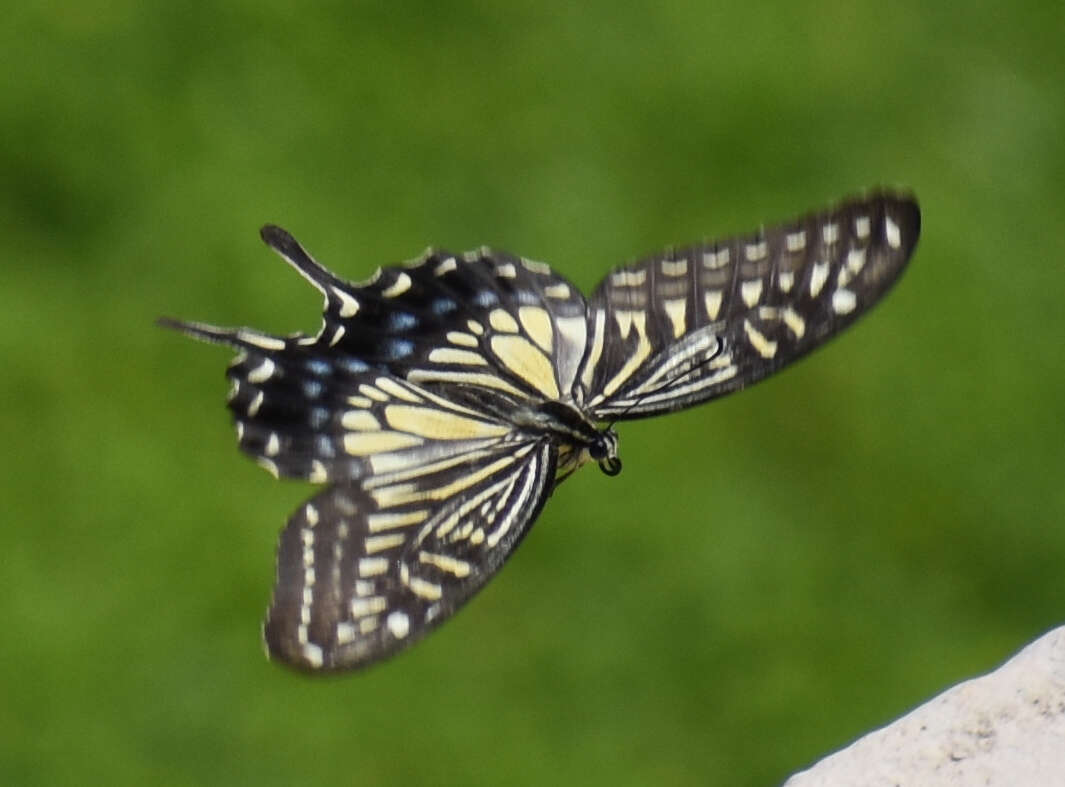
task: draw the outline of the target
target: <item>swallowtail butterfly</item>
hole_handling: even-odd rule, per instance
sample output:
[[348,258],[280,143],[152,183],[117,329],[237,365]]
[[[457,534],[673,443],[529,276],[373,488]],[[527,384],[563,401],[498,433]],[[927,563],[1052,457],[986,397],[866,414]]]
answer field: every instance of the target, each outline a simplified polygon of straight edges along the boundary
[[261,238],[324,295],[324,322],[317,335],[270,336],[250,329],[227,329],[163,318],[161,324],[202,340],[226,344],[240,351],[227,372],[239,446],[274,475],[309,480],[325,488],[294,512],[280,536],[275,593],[263,629],[269,655],[305,671],[336,671],[364,666],[396,653],[447,619],[494,575],[524,537],[554,488],[582,464],[594,460],[611,476],[621,470],[614,422],[681,410],[751,385],[819,346],[871,308],[897,280],[918,241],[920,216],[913,197],[879,190],[815,214],[750,234],[673,250],[611,271],[589,298],[545,264],[484,248],[463,255],[434,250],[405,265],[381,268],[366,283],[351,284],[322,267],[286,231],[264,226]]

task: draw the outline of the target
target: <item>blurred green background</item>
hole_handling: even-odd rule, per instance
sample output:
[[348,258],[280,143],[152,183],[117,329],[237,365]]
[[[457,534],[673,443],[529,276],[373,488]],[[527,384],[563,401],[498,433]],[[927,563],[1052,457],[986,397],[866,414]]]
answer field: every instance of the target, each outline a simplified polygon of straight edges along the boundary
[[[4,784],[771,784],[957,681],[992,668],[1032,638],[1065,620],[1065,360],[1065,143],[1065,5],[1048,2],[654,3],[149,3],[52,0],[9,6],[0,36],[0,221],[4,237],[0,345],[3,517],[0,563],[0,781]],[[267,220],[290,228],[326,265],[355,280],[433,244],[461,250],[485,243],[549,262],[589,291],[610,266],[669,245],[754,228],[879,183],[913,187],[924,209],[923,235],[909,274],[876,312],[830,347],[754,389],[687,413],[623,426],[621,478],[585,470],[561,487],[514,560],[464,612],[416,648],[362,675],[313,681],[266,662],[258,630],[272,584],[275,534],[311,487],[274,481],[238,454],[224,405],[226,353],[154,328],[161,313],[280,332],[317,330],[320,298],[256,238]]]

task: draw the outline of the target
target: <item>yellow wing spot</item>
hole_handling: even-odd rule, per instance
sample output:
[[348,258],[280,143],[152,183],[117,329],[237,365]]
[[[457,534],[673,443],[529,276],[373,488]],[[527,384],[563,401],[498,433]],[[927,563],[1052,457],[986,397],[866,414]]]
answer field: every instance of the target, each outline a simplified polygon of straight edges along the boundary
[[777,342],[769,340],[751,324],[750,320],[744,320],[744,329],[751,346],[764,358],[773,358],[777,350]]
[[805,231],[798,231],[798,232],[786,234],[786,247],[788,252],[793,253],[803,250],[806,244],[806,235]]
[[672,324],[674,338],[678,338],[683,335],[686,329],[686,312],[687,300],[683,298],[672,300],[664,300],[663,305],[666,313]]
[[338,325],[335,330],[329,342],[329,346],[334,346],[340,342],[346,331],[345,327],[342,325]]
[[848,253],[846,263],[846,267],[852,274],[857,275],[865,265],[866,259],[866,252],[865,248],[851,249]]
[[730,253],[728,248],[723,248],[715,252],[707,252],[703,254],[703,267],[709,270],[713,270],[722,268],[728,264],[730,259]]
[[350,410],[343,413],[341,417],[341,426],[345,429],[351,431],[369,431],[380,430],[381,426],[378,420],[372,413],[365,410]]
[[634,312],[627,310],[617,310],[614,314],[618,326],[619,338],[623,339],[627,339],[633,323],[633,318]]
[[346,453],[353,456],[366,456],[418,445],[424,442],[422,438],[413,435],[387,431],[351,433],[345,435],[343,439],[343,446]]
[[484,335],[484,329],[482,325],[476,321],[472,320],[468,320],[467,326],[472,333],[478,335]]
[[547,264],[540,262],[523,258],[521,260],[523,266],[532,272],[542,275],[550,275],[552,272],[550,268]]
[[495,271],[497,276],[504,278],[516,278],[517,274],[515,266],[511,263],[505,263],[498,266]]
[[901,245],[901,232],[898,224],[889,217],[885,215],[885,236],[889,246],[897,250]]
[[382,295],[389,298],[395,297],[409,290],[412,285],[412,280],[408,274],[400,272],[397,277],[395,282],[390,286],[382,290]]
[[600,396],[607,397],[614,393],[642,364],[650,354],[652,349],[646,335],[646,314],[642,312],[631,312],[630,318],[638,336],[638,344],[624,365],[617,373],[605,386]]
[[367,528],[372,533],[405,527],[422,522],[428,518],[429,512],[425,509],[401,513],[383,513],[371,514],[367,516]]
[[381,596],[373,596],[375,597],[353,599],[350,603],[350,613],[353,618],[363,617],[381,613],[387,608],[387,600]]
[[794,283],[794,272],[790,271],[779,271],[777,282],[778,287],[781,291],[786,293],[790,291]]
[[370,399],[363,396],[352,396],[347,398],[347,402],[355,407],[364,408],[368,408],[373,405],[373,401]]
[[748,260],[753,261],[757,261],[766,257],[768,252],[767,243],[763,241],[745,245],[745,252]]
[[597,309],[595,315],[595,325],[593,333],[593,340],[590,355],[582,370],[581,381],[586,389],[591,389],[594,373],[599,363],[604,345],[605,323],[606,315],[604,309]]
[[840,288],[834,291],[832,297],[832,307],[834,312],[841,315],[847,314],[851,312],[856,308],[857,300],[855,293],[849,290]]
[[441,585],[428,581],[418,577],[410,577],[406,583],[409,589],[416,595],[426,600],[435,601],[441,598],[442,594],[442,589]]
[[640,287],[646,282],[646,270],[640,270],[632,271],[622,270],[611,275],[611,282],[614,286],[623,287]]
[[446,338],[453,344],[469,347],[479,347],[479,341],[476,337],[469,333],[458,331],[451,331],[446,334]]
[[805,321],[794,309],[789,306],[784,309],[782,316],[784,322],[788,329],[792,332],[796,339],[801,339],[805,332]]
[[371,554],[393,548],[405,543],[407,537],[402,534],[384,534],[365,537],[363,544],[366,554]]
[[348,318],[354,316],[359,310],[359,303],[352,295],[341,288],[334,286],[330,288],[340,304],[339,317]]
[[518,396],[522,395],[521,391],[496,375],[484,373],[451,371],[447,370],[415,369],[408,373],[408,379],[413,382],[421,383],[426,382],[444,382],[462,385],[464,384],[480,386],[500,390]]
[[421,551],[419,553],[419,562],[428,564],[454,575],[459,578],[463,578],[469,575],[472,570],[472,566],[469,562],[453,558],[449,556]]
[[359,391],[366,397],[379,402],[387,401],[389,397],[387,394],[375,387],[365,383],[359,385]]
[[559,283],[545,287],[543,291],[545,296],[551,298],[559,300],[564,300],[569,298],[571,294],[569,286],[564,283]]
[[266,455],[272,457],[277,455],[280,451],[280,442],[277,433],[272,432],[269,436],[264,451]]
[[525,331],[545,353],[551,353],[553,345],[553,332],[551,318],[546,309],[530,306],[521,306],[518,313],[519,319]]
[[491,338],[491,349],[500,361],[524,381],[551,399],[556,399],[560,396],[554,374],[554,370],[547,356],[522,336],[497,335]]
[[433,363],[448,364],[471,365],[487,365],[487,360],[479,353],[468,350],[460,350],[449,348],[436,348],[429,353],[428,360]]
[[497,331],[509,333],[516,333],[520,330],[518,324],[514,319],[510,313],[503,309],[498,308],[489,313],[489,324]]
[[828,277],[829,271],[829,262],[818,262],[814,264],[811,274],[810,285],[810,293],[811,297],[815,297],[819,294],[825,283]]
[[868,216],[860,216],[855,219],[855,233],[858,238],[863,239],[869,236],[871,227],[870,226],[870,220]]
[[433,408],[404,405],[389,405],[384,409],[384,414],[390,426],[397,431],[406,432],[428,439],[439,440],[460,440],[502,436],[508,433],[508,427],[502,425],[460,416]]
[[824,243],[828,245],[831,245],[837,242],[839,235],[839,229],[837,223],[828,223],[823,228],[822,232]]
[[741,284],[741,296],[744,302],[749,308],[754,306],[758,302],[762,292],[763,284],[759,278],[751,281],[746,281]]
[[267,358],[258,366],[249,372],[247,376],[248,381],[254,384],[265,382],[273,375],[276,369],[275,363],[271,359]]
[[397,610],[390,613],[386,619],[386,625],[392,636],[398,639],[403,639],[408,635],[410,628],[409,618],[406,613]]
[[237,338],[260,348],[268,350],[285,350],[286,344],[283,340],[250,331],[246,329],[242,329],[237,332]]
[[457,269],[457,262],[454,257],[449,257],[438,264],[434,270],[434,274],[439,277]]
[[677,277],[686,276],[688,269],[688,264],[686,259],[682,259],[674,261],[668,260],[663,260],[660,265],[663,275],[670,277]]
[[362,577],[370,577],[384,574],[388,568],[389,562],[386,558],[378,557],[372,558],[360,558],[358,562],[358,574]]
[[418,402],[422,401],[420,397],[415,394],[406,387],[390,377],[378,377],[375,381],[377,387],[385,393],[403,401],[414,402]]
[[323,483],[328,480],[328,473],[323,463],[318,460],[311,460],[311,468],[307,475],[307,480],[313,483]]
[[722,303],[724,293],[720,290],[708,290],[704,295],[704,304],[708,318],[712,321],[717,319]]

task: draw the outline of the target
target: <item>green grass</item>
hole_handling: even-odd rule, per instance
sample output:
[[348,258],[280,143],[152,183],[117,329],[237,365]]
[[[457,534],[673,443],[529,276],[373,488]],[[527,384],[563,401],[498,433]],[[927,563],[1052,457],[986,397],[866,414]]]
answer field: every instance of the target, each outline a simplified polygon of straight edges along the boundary
[[[1064,18],[1060,2],[712,4],[673,0],[656,5],[507,3],[284,4],[17,4],[0,28],[0,224],[4,231],[0,392],[4,518],[0,531],[0,782],[7,784],[770,784],[956,681],[988,669],[1065,617],[1065,429],[1062,425],[1065,265]],[[692,412],[622,427],[622,477],[586,470],[560,488],[516,558],[479,598],[435,635],[389,664],[348,678],[311,681],[265,662],[257,631],[271,589],[275,535],[309,487],[275,482],[237,454],[223,403],[225,355],[152,327],[161,313],[283,332],[316,329],[319,297],[258,242],[260,223],[285,225],[331,268],[354,279],[433,244],[461,250],[485,243],[547,261],[587,289],[612,265],[667,245],[755,227],[879,183],[912,186],[923,203],[924,233],[911,270],[881,308],[832,346],[757,388]]]

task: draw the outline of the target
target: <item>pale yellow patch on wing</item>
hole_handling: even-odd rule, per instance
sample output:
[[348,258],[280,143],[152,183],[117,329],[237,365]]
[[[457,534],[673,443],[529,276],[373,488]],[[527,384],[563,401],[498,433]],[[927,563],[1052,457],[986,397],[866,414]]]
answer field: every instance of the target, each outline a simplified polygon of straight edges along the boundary
[[723,291],[719,290],[708,290],[704,295],[704,304],[708,318],[712,321],[717,319],[723,300]]
[[533,306],[521,306],[518,312],[519,319],[525,331],[545,353],[551,353],[553,345],[553,335],[552,322],[549,314],[545,309]]
[[451,331],[446,334],[446,338],[453,344],[469,347],[475,347],[479,346],[479,341],[476,337],[469,333],[457,331]]
[[387,377],[378,377],[375,381],[376,386],[384,392],[398,399],[410,402],[418,402],[422,401],[420,397],[415,394],[406,387],[395,380]]
[[407,537],[403,534],[387,534],[383,535],[369,536],[364,540],[364,547],[367,554],[372,554],[401,545],[405,542]]
[[359,305],[356,299],[350,294],[344,290],[332,285],[331,290],[340,303],[339,316],[345,318],[353,317],[359,310]]
[[430,514],[426,509],[400,513],[379,513],[367,515],[367,529],[372,533],[405,527],[425,521]]
[[805,321],[792,307],[788,306],[783,311],[782,316],[784,323],[797,339],[801,339],[805,332]]
[[749,320],[744,320],[744,329],[751,346],[764,358],[770,358],[774,357],[777,350],[777,342],[769,340],[759,331],[753,326]]
[[487,365],[486,359],[479,353],[468,350],[461,350],[449,348],[436,348],[429,353],[428,360],[433,363],[468,365]]
[[630,312],[630,318],[638,336],[638,344],[624,365],[617,373],[604,387],[601,396],[606,397],[614,393],[643,363],[650,354],[652,349],[646,335],[646,314],[642,312]]
[[352,431],[372,431],[381,429],[380,423],[372,413],[364,410],[349,410],[344,413],[341,418],[341,424],[344,429]]
[[676,260],[677,261],[665,260],[661,261],[661,270],[664,275],[670,277],[677,277],[686,276],[688,269],[688,264],[686,259]]
[[510,430],[505,426],[462,416],[432,408],[404,405],[390,405],[385,408],[384,413],[389,425],[396,430],[413,434],[429,439],[450,440],[460,440],[503,436]]
[[344,436],[343,445],[345,452],[353,456],[365,456],[423,444],[423,438],[414,435],[388,431],[349,433]]
[[419,551],[419,558],[420,562],[434,566],[459,578],[463,578],[469,575],[472,570],[472,566],[469,562],[461,560],[444,555],[422,551]]
[[390,286],[382,290],[382,295],[390,298],[395,297],[409,290],[412,285],[412,281],[409,275],[403,272],[399,273],[395,282]]
[[745,304],[749,307],[753,307],[758,301],[762,292],[763,284],[760,278],[754,280],[746,281],[741,284],[741,296]]
[[489,313],[489,323],[495,330],[508,333],[516,333],[520,330],[518,324],[510,313],[503,309],[498,308]]
[[524,381],[551,399],[560,398],[553,367],[547,356],[534,345],[522,336],[496,335],[491,338],[491,348],[500,361]]
[[595,317],[595,324],[590,355],[583,368],[581,380],[586,389],[590,389],[593,381],[593,375],[600,359],[604,345],[605,323],[605,310],[597,309]]
[[680,299],[672,299],[663,301],[663,306],[672,324],[674,338],[678,338],[683,335],[686,329],[686,311],[687,301],[684,297]]
[[379,402],[387,401],[389,397],[386,393],[375,387],[368,384],[359,384],[359,391],[364,396]]

